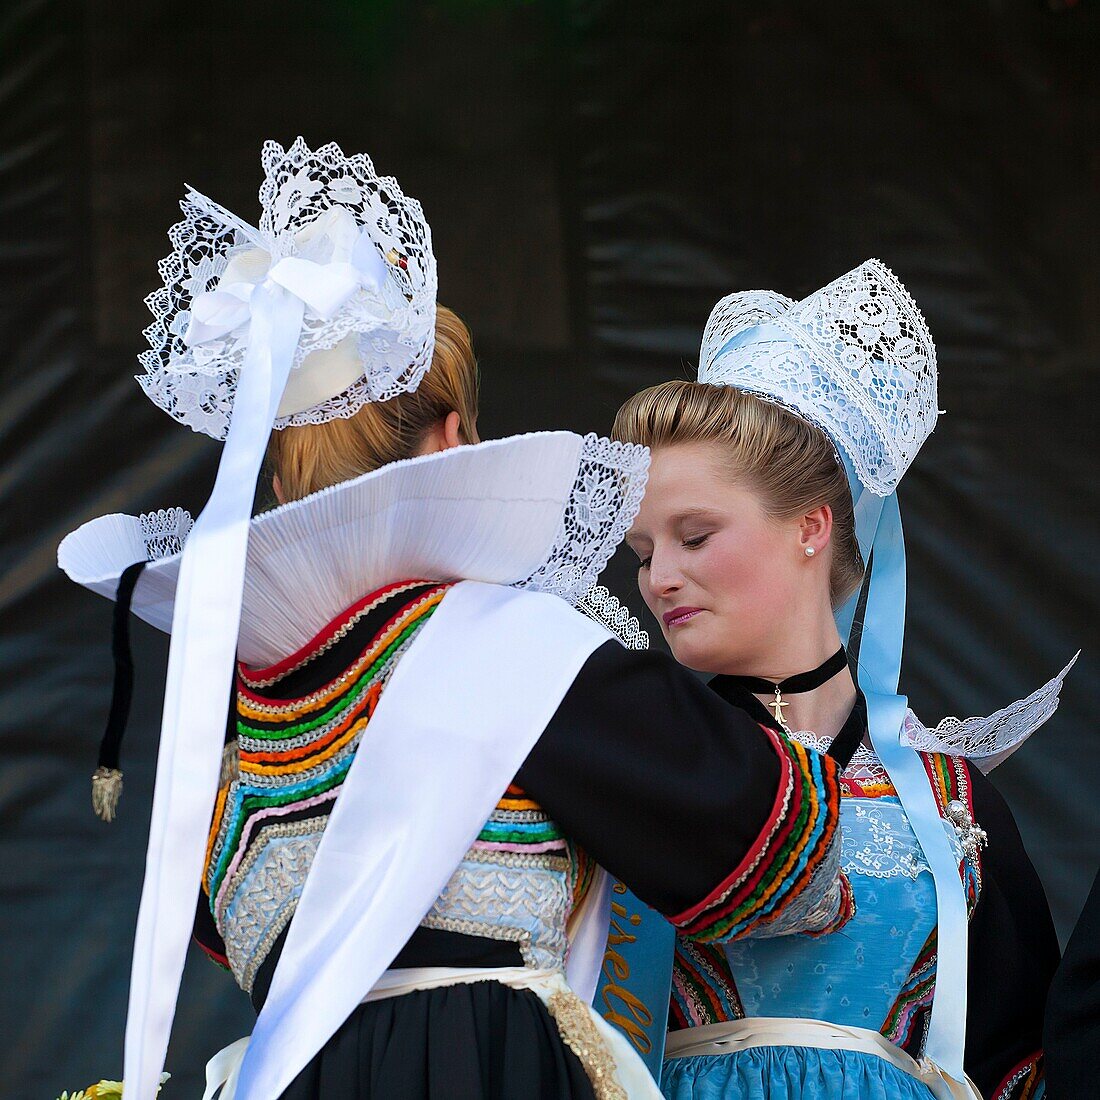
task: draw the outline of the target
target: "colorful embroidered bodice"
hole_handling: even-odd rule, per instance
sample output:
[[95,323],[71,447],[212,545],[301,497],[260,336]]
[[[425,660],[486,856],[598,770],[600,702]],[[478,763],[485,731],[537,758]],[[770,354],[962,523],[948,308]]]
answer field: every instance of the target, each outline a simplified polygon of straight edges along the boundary
[[[742,937],[724,945],[724,950],[681,940],[677,952],[670,1025],[673,1029],[750,1016],[800,1017],[875,1029],[913,1054],[923,1032],[918,1018],[930,1008],[935,977],[935,891],[930,870],[889,779],[871,749],[860,747],[841,777],[841,869],[851,888],[855,912],[844,926],[822,934]],[[924,758],[946,831],[957,854],[972,911],[980,888],[980,865],[975,851],[964,853],[959,834],[967,828],[951,823],[962,814],[958,803],[970,808],[966,766],[959,759],[930,755]],[[812,749],[826,749],[812,735],[796,734],[794,738]]]
[[[240,769],[218,792],[203,882],[214,922],[225,946],[225,961],[244,990],[250,991],[260,967],[292,917],[334,802],[387,682],[400,659],[439,604],[449,586],[410,581],[380,590],[349,609],[299,652],[269,670],[239,669],[236,724]],[[509,788],[422,924],[427,927],[516,942],[527,965],[558,968],[564,964],[567,921],[591,874],[590,862],[562,834],[546,814],[517,787]]]

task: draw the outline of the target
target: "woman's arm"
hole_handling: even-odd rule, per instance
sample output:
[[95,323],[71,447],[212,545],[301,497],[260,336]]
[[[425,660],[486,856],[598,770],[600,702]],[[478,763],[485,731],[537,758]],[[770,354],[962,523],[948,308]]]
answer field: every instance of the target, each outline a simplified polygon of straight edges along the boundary
[[693,938],[714,941],[749,935],[771,935],[823,926],[836,918],[843,902],[839,871],[839,793],[836,763],[760,726],[662,653],[629,651],[611,641],[591,655],[516,779],[577,843],[636,894]]

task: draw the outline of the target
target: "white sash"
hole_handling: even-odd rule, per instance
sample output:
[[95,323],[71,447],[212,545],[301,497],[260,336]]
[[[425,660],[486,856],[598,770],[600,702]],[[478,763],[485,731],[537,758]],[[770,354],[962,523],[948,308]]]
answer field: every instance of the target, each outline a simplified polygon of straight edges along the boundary
[[688,1028],[670,1034],[666,1050],[666,1058],[731,1055],[743,1050],[773,1047],[804,1047],[836,1051],[851,1051],[878,1057],[926,1086],[935,1100],[981,1100],[981,1093],[967,1076],[957,1081],[932,1061],[924,1058],[918,1062],[879,1033],[868,1029],[803,1018],[753,1017],[733,1021]]
[[610,634],[555,596],[468,581],[453,587],[395,668],[349,770],[321,840],[240,1072],[236,1100],[269,1100],[280,1095],[371,990],[433,904],[548,723],[586,659]]

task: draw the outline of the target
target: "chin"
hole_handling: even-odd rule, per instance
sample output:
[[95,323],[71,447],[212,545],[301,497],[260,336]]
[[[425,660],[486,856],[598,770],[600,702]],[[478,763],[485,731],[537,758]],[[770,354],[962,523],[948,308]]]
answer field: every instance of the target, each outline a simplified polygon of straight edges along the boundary
[[715,673],[722,662],[719,654],[712,645],[707,645],[703,639],[678,638],[674,641],[666,637],[674,658],[680,664],[696,672]]

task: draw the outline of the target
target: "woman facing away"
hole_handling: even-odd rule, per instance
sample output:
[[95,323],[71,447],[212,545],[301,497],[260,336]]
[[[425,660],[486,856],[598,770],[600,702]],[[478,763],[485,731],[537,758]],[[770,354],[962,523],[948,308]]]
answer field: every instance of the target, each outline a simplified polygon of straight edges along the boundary
[[[638,586],[678,662],[713,676],[711,690],[791,742],[829,754],[841,770],[842,868],[853,898],[845,919],[823,932],[795,919],[776,932],[774,920],[735,931],[724,945],[678,939],[662,1090],[669,1100],[876,1100],[978,1095],[1003,1100],[1044,1095],[1041,1037],[1044,999],[1059,954],[1046,900],[1007,806],[983,773],[1052,711],[1061,677],[991,722],[954,723],[953,755],[906,746],[945,746],[948,726],[925,730],[896,694],[904,600],[901,536],[893,490],[936,418],[934,349],[920,313],[891,272],[872,260],[798,304],[767,292],[731,296],[717,305],[704,337],[699,382],[667,382],[631,397],[617,415],[613,437],[650,447],[652,456],[645,500],[626,539],[640,560]],[[851,667],[844,651],[866,555],[870,558],[861,646],[853,636]]]
[[[300,139],[289,149],[268,143],[258,229],[192,191],[162,272],[141,385],[174,418],[226,442],[212,497],[188,535],[182,513],[100,517],[66,539],[58,558],[72,578],[119,601],[116,630],[131,610],[173,634],[147,870],[135,947],[126,1047],[127,1100],[151,1100],[163,1061],[190,921],[183,916],[202,882],[196,936],[228,968],[259,1011],[255,1030],[210,1061],[206,1095],[245,1100],[396,1097],[459,1100],[659,1097],[657,1087],[628,1043],[589,1008],[606,936],[606,869],[685,932],[715,940],[769,912],[795,889],[814,902],[804,919],[825,927],[845,905],[839,874],[837,766],[725,701],[664,655],[633,651],[574,609],[635,517],[649,456],[637,446],[558,431],[477,443],[477,368],[466,326],[435,301],[435,266],[421,209],[363,157],[346,158],[334,145],[312,151]],[[253,484],[266,449],[283,506],[249,519]],[[105,747],[96,781],[101,806],[120,790],[117,736]]]

